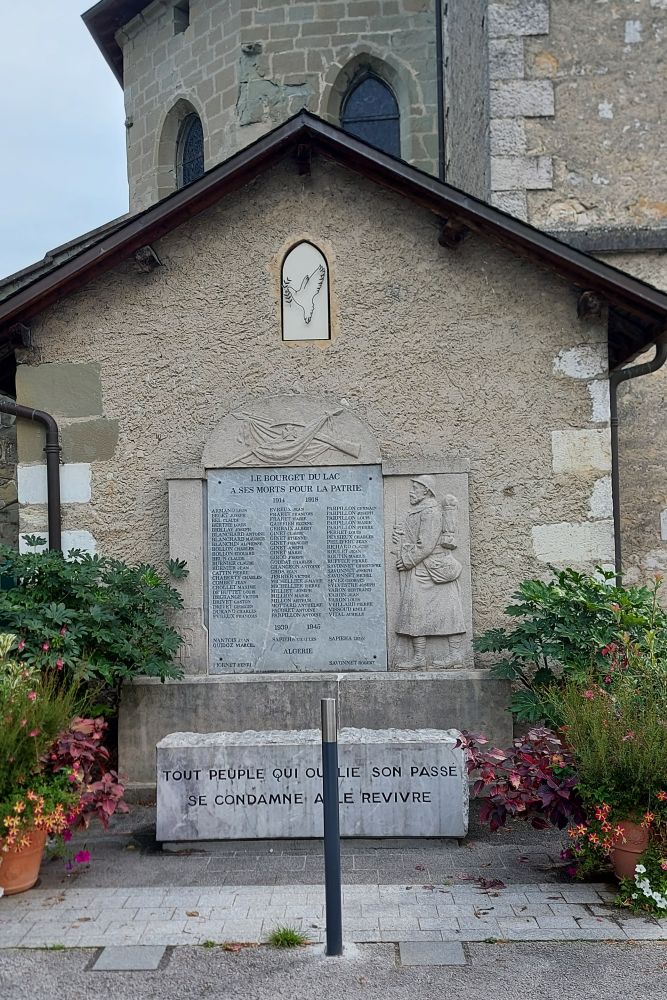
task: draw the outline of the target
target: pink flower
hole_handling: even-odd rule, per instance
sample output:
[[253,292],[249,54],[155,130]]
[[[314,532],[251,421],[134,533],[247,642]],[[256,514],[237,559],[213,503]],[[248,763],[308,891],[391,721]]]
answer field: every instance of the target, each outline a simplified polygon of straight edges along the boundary
[[63,668],[64,664],[62,659],[58,659],[56,662],[56,667],[60,672]]
[[18,651],[22,651],[25,647],[25,642],[26,641],[22,640],[18,643],[17,647]]
[[60,634],[63,635],[65,635],[67,630],[66,626],[63,626],[60,630]]
[[622,738],[623,741],[630,741],[634,740],[635,736],[635,732],[631,730],[629,730]]
[[50,644],[48,642],[44,642],[41,647],[43,651],[48,652],[50,648]]
[[37,697],[37,693],[34,691],[30,691],[27,696],[28,700],[32,702],[34,702],[35,701]]
[[22,719],[20,723],[20,727],[24,727],[27,723],[27,721],[26,719]]
[[70,829],[66,829],[63,833],[62,835],[65,842],[67,842],[71,841],[72,837],[72,830]]
[[29,736],[31,737],[35,737],[39,735],[40,731],[40,729],[39,728],[35,728],[29,732]]
[[609,675],[604,678],[604,682],[607,684],[611,684],[612,680],[611,675],[610,677]]
[[90,852],[87,850],[82,850],[76,854],[74,859],[75,863],[80,864],[88,864],[90,861]]
[[588,700],[593,700],[595,697],[595,692],[589,689],[590,690],[586,690],[583,694],[583,697],[587,699]]

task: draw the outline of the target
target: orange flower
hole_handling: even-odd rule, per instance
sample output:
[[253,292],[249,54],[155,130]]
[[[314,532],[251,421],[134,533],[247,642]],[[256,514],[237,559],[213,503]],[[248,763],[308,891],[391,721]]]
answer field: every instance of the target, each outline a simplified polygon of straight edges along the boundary
[[655,818],[654,812],[647,811],[644,815],[643,820],[641,824],[642,827],[649,827]]
[[656,796],[659,801],[663,802],[667,801],[667,792],[662,790],[658,792]]

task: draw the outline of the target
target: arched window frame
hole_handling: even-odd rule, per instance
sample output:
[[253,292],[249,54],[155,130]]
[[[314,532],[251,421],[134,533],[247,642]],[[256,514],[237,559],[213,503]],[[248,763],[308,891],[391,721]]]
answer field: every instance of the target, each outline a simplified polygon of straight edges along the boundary
[[[193,110],[185,116],[180,124],[176,145],[176,177],[178,190],[202,176],[205,170],[203,125],[200,116]],[[188,144],[192,139],[195,129],[199,133],[201,149],[200,157],[202,169],[191,172],[190,163],[186,158],[188,154]]]
[[[332,337],[330,269],[328,258],[323,249],[310,239],[305,238],[296,241],[287,248],[283,255],[280,268],[281,307],[281,338],[284,343],[299,343],[316,342],[323,343],[331,341]],[[326,336],[322,337],[316,336],[304,336],[298,337],[286,336],[285,298],[284,287],[286,275],[285,269],[294,251],[303,246],[311,247],[319,258],[325,269],[325,276],[323,284],[326,300],[325,320]]]
[[[371,68],[365,68],[353,77],[342,99],[340,109],[340,124],[343,129],[374,146],[384,152],[397,157],[401,157],[401,119],[400,106],[397,96],[392,87],[382,76]],[[393,104],[392,112],[388,114],[367,115],[355,117],[347,116],[347,110],[351,101],[358,92],[368,81],[373,81],[379,85]],[[395,123],[395,133],[390,144],[378,145],[370,140],[367,135],[363,135],[363,128],[353,131],[347,126],[352,125],[363,125],[364,121],[371,125],[382,122]]]

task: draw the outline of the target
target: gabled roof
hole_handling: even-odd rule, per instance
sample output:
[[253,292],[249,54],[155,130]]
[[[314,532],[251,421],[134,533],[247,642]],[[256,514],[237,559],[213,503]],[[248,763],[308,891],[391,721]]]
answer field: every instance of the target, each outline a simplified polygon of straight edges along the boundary
[[590,256],[379,150],[303,111],[205,174],[199,179],[138,214],[120,222],[74,254],[21,285],[0,304],[0,341],[12,335],[12,324],[25,323],[43,309],[211,206],[275,163],[291,156],[295,162],[295,172],[309,170],[311,159],[322,156],[335,161],[433,212],[448,225],[441,242],[448,243],[450,230],[455,241],[462,228],[484,234],[538,265],[551,269],[585,292],[594,293],[609,304],[610,366],[619,366],[667,334],[667,295],[652,286]]

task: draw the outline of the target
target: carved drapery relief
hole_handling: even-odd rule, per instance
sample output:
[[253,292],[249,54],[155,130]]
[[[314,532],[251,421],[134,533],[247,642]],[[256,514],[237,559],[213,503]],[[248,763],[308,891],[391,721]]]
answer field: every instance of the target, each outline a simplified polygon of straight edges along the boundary
[[380,461],[379,448],[372,434],[363,422],[340,403],[298,395],[281,395],[252,401],[228,414],[211,436],[204,450],[203,461],[204,468],[216,468],[359,464],[373,464]]

